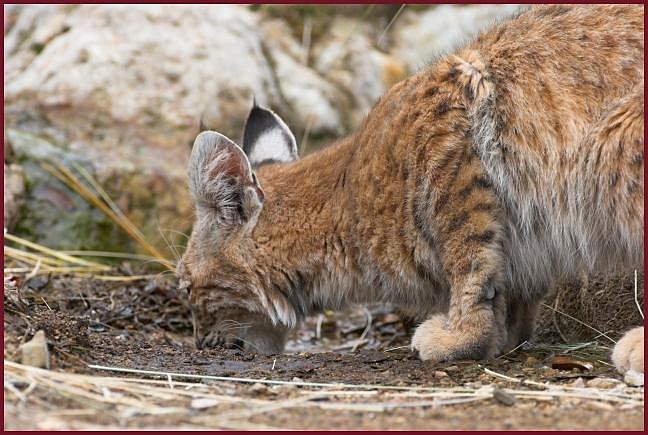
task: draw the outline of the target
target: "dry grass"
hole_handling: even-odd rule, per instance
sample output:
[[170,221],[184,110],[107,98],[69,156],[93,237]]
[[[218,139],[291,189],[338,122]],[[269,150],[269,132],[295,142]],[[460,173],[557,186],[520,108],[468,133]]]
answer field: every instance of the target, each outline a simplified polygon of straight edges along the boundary
[[60,162],[53,162],[53,164],[45,163],[42,164],[43,168],[49,172],[91,204],[100,210],[114,222],[118,225],[136,242],[155,260],[170,270],[174,270],[174,263],[162,254],[150,243],[146,239],[142,233],[118,207],[96,180],[83,168],[75,164],[75,168],[91,187],[89,187],[85,184],[68,168]]
[[156,263],[165,267],[167,271],[175,271],[175,263],[163,255],[147,240],[142,233],[118,207],[99,183],[82,167],[75,164],[75,168],[87,184],[83,183],[72,171],[60,162],[56,161],[51,164],[43,162],[42,167],[91,204],[100,210],[121,228],[150,255],[141,255],[130,253],[95,251],[61,251],[43,246],[8,233],[4,231],[5,242],[9,241],[23,247],[23,249],[5,245],[4,250],[5,257],[16,264],[9,264],[5,261],[4,274],[24,274],[28,277],[44,274],[72,275],[82,277],[91,276],[99,280],[112,281],[129,281],[152,278],[157,275],[119,275],[113,266],[90,260],[81,257],[93,257],[127,259],[137,261],[141,264]]
[[[74,409],[68,411],[77,416],[94,418],[99,415],[112,417],[113,421],[123,421],[135,416],[173,416],[186,424],[223,428],[259,428],[248,421],[252,416],[271,413],[279,410],[312,408],[325,410],[378,413],[407,408],[434,408],[494,399],[496,392],[524,401],[551,401],[569,399],[603,403],[623,409],[643,407],[643,391],[631,388],[603,389],[560,385],[517,379],[484,368],[485,372],[496,380],[506,382],[507,388],[494,383],[477,388],[457,387],[441,388],[380,385],[278,381],[266,379],[237,378],[136,370],[117,367],[89,366],[98,370],[127,373],[132,377],[115,377],[74,374],[40,369],[5,360],[5,392],[13,402],[27,403],[35,391],[45,391],[75,404]],[[258,393],[259,389],[240,390],[239,394],[231,394],[232,386],[239,383],[290,386],[294,387],[290,393],[274,394]],[[64,410],[48,411],[43,407],[41,413],[57,416],[66,415]]]
[[[70,252],[58,251],[26,240],[14,235],[5,232],[4,239],[32,250],[20,249],[5,245],[4,250],[5,262],[4,275],[19,274],[24,274],[26,278],[45,274],[68,275],[80,277],[86,277],[90,276],[96,279],[108,281],[129,281],[155,278],[156,274],[136,275],[117,275],[115,268],[111,266],[87,260],[79,257],[86,255],[114,256],[120,258],[139,259],[143,261],[150,261],[150,257],[141,258],[135,255],[116,253],[98,253],[91,250],[89,255],[82,251],[75,251],[73,256]],[[7,260],[15,264],[7,266]]]

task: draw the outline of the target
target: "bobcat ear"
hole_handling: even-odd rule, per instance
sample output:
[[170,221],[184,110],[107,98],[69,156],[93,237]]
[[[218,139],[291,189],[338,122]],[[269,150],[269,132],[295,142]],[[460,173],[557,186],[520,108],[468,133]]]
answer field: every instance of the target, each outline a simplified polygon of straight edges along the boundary
[[220,222],[247,221],[257,216],[261,209],[264,198],[263,192],[247,158],[239,146],[225,136],[213,131],[206,131],[199,134],[194,142],[188,170],[189,188],[198,211],[215,211]]
[[290,162],[296,160],[298,157],[295,137],[288,127],[280,117],[269,109],[259,106],[255,102],[246,122],[243,135],[243,149],[250,160],[253,167],[257,167],[267,163],[284,162]]

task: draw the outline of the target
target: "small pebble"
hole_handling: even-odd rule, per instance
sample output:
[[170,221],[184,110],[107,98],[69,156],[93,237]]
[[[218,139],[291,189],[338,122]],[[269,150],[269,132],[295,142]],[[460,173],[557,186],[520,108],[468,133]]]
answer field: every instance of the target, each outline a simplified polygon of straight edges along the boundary
[[215,399],[209,398],[196,398],[191,401],[190,406],[191,408],[196,409],[203,409],[212,407],[217,406],[220,402],[221,401]]
[[629,370],[625,375],[624,378],[624,382],[629,385],[635,387],[644,386],[644,373],[640,373],[633,370]]
[[292,380],[292,382],[304,382],[303,379],[302,379],[298,377],[293,377]]
[[50,369],[50,358],[44,331],[42,330],[38,330],[31,340],[25,343],[21,347],[21,360],[22,364],[40,368]]
[[261,383],[255,383],[250,387],[250,391],[255,393],[259,393],[266,392],[267,388],[266,385],[265,385]]
[[514,396],[504,391],[497,388],[496,387],[493,391],[493,396],[496,401],[506,406],[511,406],[515,404],[516,400]]
[[459,367],[455,365],[447,367],[445,369],[446,372],[451,372],[458,371],[459,369]]
[[542,368],[544,372],[544,376],[549,377],[554,377],[558,375],[558,371],[555,369],[548,367],[546,367],[546,366]]
[[603,410],[607,411],[615,409],[614,408],[611,404],[603,402],[594,401],[590,401],[585,405],[591,409],[598,410]]
[[286,394],[297,389],[298,388],[294,385],[290,384],[285,384],[281,385],[277,385],[272,387],[270,391],[275,394]]
[[448,375],[447,373],[443,371],[438,370],[434,372],[434,377],[437,378],[441,378],[448,377]]
[[584,388],[585,386],[585,384],[582,378],[581,377],[577,377],[570,385],[571,387],[576,388]]
[[587,386],[590,387],[604,389],[609,389],[613,388],[622,383],[621,381],[613,378],[605,377],[599,377],[591,379],[587,382]]

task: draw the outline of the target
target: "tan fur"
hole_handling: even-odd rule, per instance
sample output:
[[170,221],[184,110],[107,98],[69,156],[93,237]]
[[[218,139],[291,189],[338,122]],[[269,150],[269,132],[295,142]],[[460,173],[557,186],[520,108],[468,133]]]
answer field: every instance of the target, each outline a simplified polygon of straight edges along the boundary
[[614,348],[612,355],[612,360],[615,366],[622,374],[632,370],[639,373],[644,373],[644,326],[633,329],[627,332],[617,343]]
[[[423,359],[489,358],[514,347],[531,334],[538,301],[555,282],[585,270],[611,270],[621,265],[643,267],[643,6],[540,6],[492,28],[467,46],[393,87],[378,103],[355,133],[322,151],[292,163],[261,166],[256,173],[266,198],[256,224],[230,228],[216,245],[204,243],[210,233],[197,223],[178,274],[192,285],[191,300],[198,329],[220,328],[213,319],[222,317],[224,305],[242,306],[273,324],[291,328],[300,318],[323,309],[344,307],[353,302],[392,302],[427,318],[416,331],[412,343]],[[196,334],[205,343],[205,331]]]

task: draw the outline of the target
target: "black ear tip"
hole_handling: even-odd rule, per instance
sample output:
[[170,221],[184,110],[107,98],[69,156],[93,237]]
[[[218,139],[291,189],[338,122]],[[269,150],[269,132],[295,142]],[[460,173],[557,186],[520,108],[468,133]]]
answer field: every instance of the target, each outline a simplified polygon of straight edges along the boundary
[[273,125],[278,122],[278,116],[271,110],[267,108],[260,105],[256,105],[252,107],[249,113],[244,130],[244,133],[250,129],[250,128],[254,130],[257,127],[261,127],[261,129],[269,128]]
[[260,115],[265,116],[269,115],[274,117],[274,116],[273,112],[269,109],[265,107],[260,105],[255,102],[255,103],[250,112],[249,116],[256,115]]

